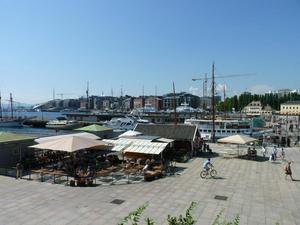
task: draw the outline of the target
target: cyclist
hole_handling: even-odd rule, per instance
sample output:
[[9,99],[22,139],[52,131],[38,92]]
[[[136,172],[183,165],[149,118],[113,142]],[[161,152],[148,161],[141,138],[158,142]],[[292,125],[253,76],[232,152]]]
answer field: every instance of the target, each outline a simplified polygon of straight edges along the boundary
[[211,167],[213,167],[212,163],[211,162],[209,157],[203,164],[203,168],[207,171],[209,171]]

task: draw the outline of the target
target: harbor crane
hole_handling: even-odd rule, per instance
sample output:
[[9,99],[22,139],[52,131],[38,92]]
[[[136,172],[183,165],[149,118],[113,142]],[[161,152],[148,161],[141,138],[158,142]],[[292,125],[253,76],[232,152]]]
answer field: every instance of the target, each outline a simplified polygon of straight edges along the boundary
[[[237,74],[223,75],[215,76],[215,64],[213,61],[212,66],[212,76],[211,78],[208,78],[206,74],[204,78],[192,78],[192,81],[203,80],[203,88],[206,90],[203,90],[203,95],[206,94],[207,96],[207,83],[208,79],[211,79],[212,80],[211,97],[211,105],[212,111],[211,109],[212,117],[212,132],[211,136],[212,138],[212,142],[215,143],[215,79],[222,78],[236,77],[249,76],[256,75],[252,73],[244,74]],[[225,99],[224,100],[225,102]]]

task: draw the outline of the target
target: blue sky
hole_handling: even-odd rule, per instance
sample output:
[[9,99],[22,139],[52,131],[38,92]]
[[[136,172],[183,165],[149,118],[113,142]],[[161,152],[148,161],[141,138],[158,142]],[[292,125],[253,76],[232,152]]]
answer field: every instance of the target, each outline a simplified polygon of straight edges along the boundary
[[192,82],[191,77],[203,77],[204,72],[211,73],[211,63],[215,61],[217,75],[255,73],[255,76],[221,79],[216,80],[219,85],[226,84],[229,95],[246,91],[260,92],[271,89],[285,88],[300,89],[300,0],[229,0],[225,1],[179,0],[102,0],[36,0],[18,1],[0,0],[0,88],[3,98],[8,98],[11,91],[17,101],[35,103],[51,100],[53,87],[57,93],[68,93],[64,97],[77,97],[85,94],[87,80],[90,84],[90,93],[96,95],[110,95],[112,88],[115,96],[119,96],[122,87],[124,94],[135,95],[142,95],[144,86],[145,95],[155,94],[155,86],[159,95],[172,91],[172,82],[175,81],[176,91],[191,91],[198,94],[202,93],[202,82]]

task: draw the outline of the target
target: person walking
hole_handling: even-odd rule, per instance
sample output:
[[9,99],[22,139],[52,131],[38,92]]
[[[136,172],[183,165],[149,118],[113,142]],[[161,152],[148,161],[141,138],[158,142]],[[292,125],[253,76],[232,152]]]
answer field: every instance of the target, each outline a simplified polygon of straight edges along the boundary
[[16,165],[16,179],[20,178],[21,180],[22,178],[23,166],[19,161]]
[[289,161],[287,165],[285,167],[285,175],[286,173],[285,179],[287,179],[288,174],[290,176],[292,181],[294,180],[292,176],[291,163],[291,161]]
[[282,160],[285,160],[285,152],[283,146],[281,149],[281,156]]

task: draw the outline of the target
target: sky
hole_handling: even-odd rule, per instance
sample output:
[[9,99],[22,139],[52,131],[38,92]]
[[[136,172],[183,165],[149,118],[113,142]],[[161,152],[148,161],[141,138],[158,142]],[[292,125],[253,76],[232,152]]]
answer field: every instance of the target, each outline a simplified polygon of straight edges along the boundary
[[144,95],[161,95],[172,92],[172,81],[175,85],[176,92],[185,91],[202,96],[202,81],[192,81],[193,77],[203,78],[206,72],[210,78],[212,71],[212,63],[215,62],[215,77],[236,74],[253,74],[249,76],[231,77],[215,79],[218,87],[225,85],[229,96],[247,91],[257,93],[284,88],[300,89],[300,0],[186,0],[42,0],[0,0],[0,88],[2,99],[8,99],[11,92],[15,101],[27,103],[39,103],[51,100],[55,88],[56,97],[73,98],[85,95],[88,81],[91,95],[109,95],[120,96],[121,93],[135,96]]

